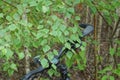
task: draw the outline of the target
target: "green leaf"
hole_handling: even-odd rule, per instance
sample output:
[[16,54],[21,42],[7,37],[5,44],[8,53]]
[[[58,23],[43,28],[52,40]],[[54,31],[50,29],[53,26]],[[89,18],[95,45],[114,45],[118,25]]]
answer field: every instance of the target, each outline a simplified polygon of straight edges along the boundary
[[71,33],[70,38],[72,41],[76,41],[80,43],[81,42],[78,35],[72,34]]
[[36,40],[38,41],[34,41],[32,42],[33,46],[34,47],[38,48],[40,46],[41,40]]
[[20,39],[16,38],[14,40],[13,38],[13,43],[17,50],[18,49],[22,46]]
[[51,20],[47,20],[47,25],[48,23],[51,27],[53,24]]
[[4,30],[0,30],[0,37],[4,37],[6,33],[6,31]]
[[42,33],[48,34],[49,30],[50,29],[43,29],[39,31]]
[[50,46],[46,45],[43,47],[44,54],[45,53],[50,50]]
[[78,2],[79,4],[81,0],[74,0],[74,5],[78,4]]
[[120,40],[115,40],[115,43],[120,44]]
[[64,35],[66,36],[70,34],[69,33],[66,29],[66,31],[64,31]]
[[65,25],[61,25],[60,28],[60,30],[64,32],[65,31],[67,27]]
[[66,15],[66,17],[70,19],[72,15],[73,14],[71,14],[67,12]]
[[72,14],[74,14],[74,8],[72,7],[67,9],[69,13],[70,12]]
[[76,48],[80,47],[80,43],[77,43],[75,44]]
[[28,26],[28,24],[27,20],[22,20],[18,22],[20,23],[18,24],[20,24],[26,27]]
[[53,52],[54,55],[58,55],[58,51],[54,49]]
[[120,76],[120,65],[118,65],[118,68],[114,70],[113,69],[113,73],[119,76]]
[[4,14],[2,13],[0,13],[0,18],[3,18]]
[[12,63],[10,66],[11,69],[16,70],[17,70],[17,68],[16,64]]
[[85,0],[80,0],[81,3],[85,2],[83,1]]
[[112,66],[108,66],[106,67],[102,70],[99,71],[99,73],[103,74],[107,72],[107,71],[111,71],[112,70]]
[[48,6],[52,5],[53,2],[49,0],[47,0],[43,2],[46,4],[44,5]]
[[62,34],[63,33],[59,30],[57,30],[57,36],[61,36]]
[[70,0],[65,0],[65,1],[67,5],[72,6],[72,1]]
[[1,52],[3,56],[6,55],[7,51],[7,49],[3,48],[2,48]]
[[24,10],[23,11],[23,6],[21,5],[17,5],[18,12],[21,16],[23,14]]
[[80,47],[81,51],[85,51],[86,48],[83,46]]
[[12,17],[8,16],[5,18],[9,21],[13,20],[12,19]]
[[37,34],[36,36],[35,34],[36,38],[37,39],[38,39],[42,37],[47,38],[48,36],[49,29],[42,29],[38,31]]
[[57,36],[57,31],[54,30],[50,32],[50,35],[55,36]]
[[47,39],[43,39],[40,44],[43,46],[43,45],[47,44]]
[[3,64],[3,71],[7,71],[9,68],[9,63],[7,62]]
[[114,76],[110,76],[110,78],[109,76],[110,80],[115,80]]
[[69,59],[67,59],[66,62],[67,67],[70,68],[74,62],[73,58]]
[[45,27],[42,25],[38,25],[37,29],[41,29]]
[[65,43],[66,40],[64,36],[58,36],[58,38],[61,43]]
[[52,30],[55,30],[53,31],[58,30],[59,26],[60,26],[60,22],[56,21],[52,27]]
[[38,34],[37,32],[36,39],[42,38],[40,37],[43,37],[43,35],[40,31]]
[[37,6],[37,2],[33,0],[34,1],[29,2],[29,3],[31,7],[36,6]]
[[17,27],[15,24],[11,24],[10,26],[9,24],[9,29],[10,31],[14,31]]
[[55,15],[51,15],[51,18],[55,21],[59,18]]
[[70,43],[66,42],[68,43],[65,43],[65,47],[69,49],[71,49],[71,47]]
[[54,70],[53,69],[49,69],[48,72],[48,73],[51,77],[54,73]]
[[80,20],[80,16],[75,16],[75,20]]
[[7,49],[7,52],[5,56],[7,57],[7,60],[11,58],[13,56],[13,52],[9,49]]
[[55,64],[52,64],[53,69],[55,69],[56,71],[57,68]]
[[108,78],[107,74],[106,76],[105,74],[102,78],[102,80],[107,80]]
[[110,15],[109,11],[104,9],[103,12],[105,16]]
[[42,66],[45,68],[49,66],[48,60],[44,58],[41,60],[40,61]]
[[16,12],[13,16],[14,19],[18,21],[20,20],[20,15],[17,13]]
[[93,14],[95,14],[97,11],[95,7],[93,6],[90,7],[90,8]]
[[76,41],[78,39],[76,35],[74,34],[73,33],[70,37],[70,39]]
[[52,52],[49,52],[47,55],[48,58],[51,62],[53,60],[54,56]]
[[15,70],[9,69],[8,72],[9,76],[13,75],[14,71]]
[[49,7],[47,6],[42,6],[42,10],[44,14],[45,13],[48,11],[49,11]]
[[78,30],[78,27],[70,27],[68,28],[73,34],[74,32],[74,36],[77,32]]
[[115,49],[114,48],[110,48],[109,52],[110,50],[110,54],[112,57],[115,53]]
[[78,58],[76,59],[78,66],[78,67],[80,70],[84,70],[85,66],[84,63],[81,64],[79,59]]
[[70,59],[71,59],[73,55],[74,54],[70,51],[68,52],[66,53],[68,54],[66,54],[69,60]]
[[24,58],[25,56],[23,52],[19,53],[18,52],[18,56],[20,60]]
[[82,46],[86,47],[87,46],[86,42],[82,42]]

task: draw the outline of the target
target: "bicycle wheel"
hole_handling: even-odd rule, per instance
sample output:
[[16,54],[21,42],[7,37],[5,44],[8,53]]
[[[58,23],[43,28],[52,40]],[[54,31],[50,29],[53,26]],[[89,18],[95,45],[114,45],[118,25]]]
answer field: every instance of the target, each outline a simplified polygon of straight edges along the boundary
[[48,80],[52,80],[51,79],[47,73],[46,71],[50,68],[46,68],[40,67],[36,69],[32,71],[31,71],[27,74],[21,79],[19,80],[46,80],[44,79],[42,78],[46,78],[46,79],[47,80],[47,79],[48,77],[49,79]]
[[52,79],[47,73],[47,71],[46,71],[32,75],[29,79],[30,80],[52,80]]

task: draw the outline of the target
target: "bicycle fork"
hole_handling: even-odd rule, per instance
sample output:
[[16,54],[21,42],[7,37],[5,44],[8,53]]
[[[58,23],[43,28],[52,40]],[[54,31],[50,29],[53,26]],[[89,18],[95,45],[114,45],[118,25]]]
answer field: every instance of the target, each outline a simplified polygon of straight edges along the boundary
[[68,75],[67,67],[65,65],[61,64],[58,65],[58,70],[59,70],[61,75],[61,79],[59,80],[70,80],[69,76]]

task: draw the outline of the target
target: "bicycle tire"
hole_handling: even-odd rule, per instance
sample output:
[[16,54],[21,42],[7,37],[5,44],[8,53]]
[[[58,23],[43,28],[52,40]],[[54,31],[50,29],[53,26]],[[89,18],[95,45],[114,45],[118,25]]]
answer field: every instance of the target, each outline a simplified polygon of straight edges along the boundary
[[[21,79],[19,80],[42,80],[40,78],[44,77],[49,78],[50,78],[48,74],[46,72],[48,68],[46,68],[38,67],[38,68],[32,71],[31,71],[27,74]],[[35,79],[38,78],[40,79]]]

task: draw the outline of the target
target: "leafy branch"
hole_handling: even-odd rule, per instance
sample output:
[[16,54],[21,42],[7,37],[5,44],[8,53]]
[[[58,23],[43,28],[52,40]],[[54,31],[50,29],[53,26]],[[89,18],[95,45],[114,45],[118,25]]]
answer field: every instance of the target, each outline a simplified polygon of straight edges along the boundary
[[4,0],[2,0],[3,2],[15,8],[17,7],[12,4]]
[[[105,18],[96,6],[94,6],[96,9],[98,13],[103,19],[108,26],[112,29],[113,29],[111,25],[109,25],[109,24]],[[92,0],[92,4],[95,5],[97,5],[93,2]]]

